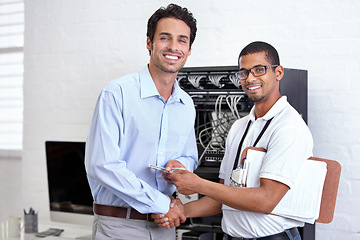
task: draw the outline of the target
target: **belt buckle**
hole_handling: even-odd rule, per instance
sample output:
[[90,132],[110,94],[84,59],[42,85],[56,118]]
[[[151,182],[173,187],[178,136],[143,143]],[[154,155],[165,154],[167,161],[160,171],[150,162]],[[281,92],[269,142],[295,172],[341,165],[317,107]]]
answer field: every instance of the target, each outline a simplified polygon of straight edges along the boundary
[[151,216],[151,213],[147,213],[146,216],[147,223],[148,222],[154,222],[154,220]]

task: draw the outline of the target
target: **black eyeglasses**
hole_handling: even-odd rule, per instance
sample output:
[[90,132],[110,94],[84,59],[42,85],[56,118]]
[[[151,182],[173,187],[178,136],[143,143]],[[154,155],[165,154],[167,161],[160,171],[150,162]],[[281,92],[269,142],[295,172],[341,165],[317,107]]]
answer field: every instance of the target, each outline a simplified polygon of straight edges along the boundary
[[280,66],[278,65],[270,65],[266,66],[262,65],[258,65],[250,69],[251,70],[246,69],[242,69],[238,72],[235,73],[236,78],[242,80],[244,80],[248,78],[249,72],[251,72],[254,77],[257,77],[262,76],[266,74],[266,70],[270,68]]

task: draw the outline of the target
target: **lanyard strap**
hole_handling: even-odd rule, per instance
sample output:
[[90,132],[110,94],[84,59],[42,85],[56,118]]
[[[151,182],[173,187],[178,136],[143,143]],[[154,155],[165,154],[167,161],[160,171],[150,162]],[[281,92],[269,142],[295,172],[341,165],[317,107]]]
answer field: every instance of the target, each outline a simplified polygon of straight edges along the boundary
[[[251,120],[249,120],[245,131],[239,144],[239,145],[236,156],[234,163],[233,170],[235,170],[237,168],[240,154],[243,142],[247,134],[251,124]],[[259,135],[253,145],[255,147],[258,142],[259,141],[266,130],[274,117],[273,117],[267,121]]]

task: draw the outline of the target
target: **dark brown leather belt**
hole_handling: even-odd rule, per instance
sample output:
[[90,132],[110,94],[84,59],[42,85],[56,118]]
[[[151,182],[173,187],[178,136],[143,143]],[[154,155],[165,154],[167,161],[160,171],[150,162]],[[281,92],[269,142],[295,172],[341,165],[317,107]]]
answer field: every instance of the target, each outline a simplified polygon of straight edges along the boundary
[[[146,220],[150,222],[154,221],[151,217],[151,214],[143,214],[132,208],[127,208],[115,206],[99,204],[94,202],[93,205],[93,209],[95,214],[105,216],[123,218],[133,219],[140,220]],[[128,210],[129,212],[130,210],[129,215],[128,214]]]

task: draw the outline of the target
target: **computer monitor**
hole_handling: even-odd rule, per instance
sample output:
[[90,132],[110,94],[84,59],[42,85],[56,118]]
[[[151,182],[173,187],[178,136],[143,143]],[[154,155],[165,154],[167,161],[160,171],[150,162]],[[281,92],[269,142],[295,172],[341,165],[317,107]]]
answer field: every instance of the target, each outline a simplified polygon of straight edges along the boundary
[[50,215],[50,220],[52,221],[91,226],[93,222],[93,200],[87,178],[84,164],[85,148],[85,142],[48,141],[45,141],[47,169]]

